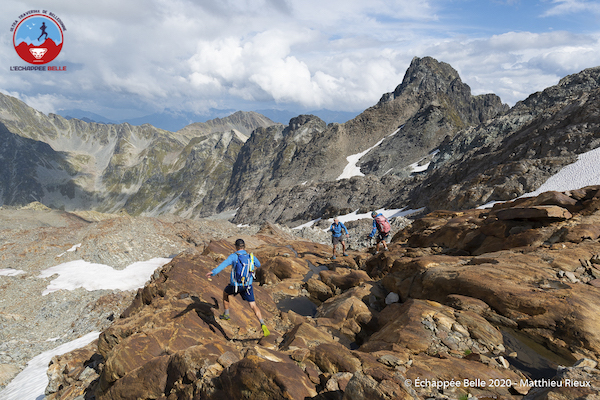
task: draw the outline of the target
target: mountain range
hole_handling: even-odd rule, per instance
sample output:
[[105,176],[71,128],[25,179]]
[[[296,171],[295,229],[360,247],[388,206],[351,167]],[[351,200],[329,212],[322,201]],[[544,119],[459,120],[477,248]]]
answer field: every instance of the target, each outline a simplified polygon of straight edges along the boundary
[[[244,224],[270,221],[293,226],[319,218],[379,208],[450,209],[473,207],[492,201],[509,200],[536,189],[549,177],[576,159],[577,155],[598,146],[598,103],[600,68],[592,68],[562,79],[557,85],[532,95],[510,108],[495,94],[474,96],[453,67],[429,57],[413,59],[402,82],[392,92],[383,94],[379,102],[347,122],[328,124],[315,115],[299,115],[283,125],[255,112],[237,112],[229,116],[192,124],[173,133],[150,125],[102,124],[42,114],[10,96],[0,95],[0,132],[4,145],[1,151],[0,196],[1,204],[16,205],[37,201],[51,207],[68,210],[89,209],[105,212],[126,211],[131,214],[152,216],[171,213],[190,218],[237,210],[234,222]],[[343,176],[353,155],[360,173]]]
[[[176,131],[183,128],[188,125],[197,122],[205,122],[212,119],[227,117],[236,111],[232,109],[218,109],[210,108],[206,114],[200,114],[192,112],[174,111],[169,109],[140,117],[122,119],[118,121],[112,120],[101,115],[80,109],[66,109],[58,110],[57,113],[67,119],[79,119],[85,122],[94,122],[112,124],[128,123],[132,125],[142,125],[147,123],[161,129],[172,131]],[[353,118],[358,114],[353,112],[335,111],[325,109],[321,109],[307,112],[319,117],[329,123],[343,123]],[[272,109],[254,110],[274,121],[286,124],[292,118],[299,115],[293,111]]]

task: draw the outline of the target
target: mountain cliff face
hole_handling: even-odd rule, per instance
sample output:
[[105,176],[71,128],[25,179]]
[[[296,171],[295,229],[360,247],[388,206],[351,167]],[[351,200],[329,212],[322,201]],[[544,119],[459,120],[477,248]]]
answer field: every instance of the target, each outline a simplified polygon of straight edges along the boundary
[[[401,85],[393,92],[384,95],[379,103],[345,124],[318,125],[315,117],[300,117],[292,121],[270,153],[261,149],[267,159],[275,160],[260,179],[260,185],[244,185],[242,178],[237,177],[229,191],[247,193],[235,220],[239,222],[256,222],[260,220],[271,220],[281,222],[302,222],[323,216],[328,216],[384,204],[380,201],[389,197],[390,186],[398,187],[399,178],[410,176],[410,165],[424,158],[447,138],[452,137],[461,129],[479,124],[506,111],[508,107],[495,95],[472,96],[469,87],[463,83],[455,70],[446,64],[427,57],[414,59]],[[357,165],[363,174],[375,177],[353,178],[353,182],[337,182],[348,163],[347,156],[367,151]],[[247,152],[241,152],[233,175],[246,175],[244,165],[253,164],[247,154],[254,154],[253,142],[249,140]],[[278,133],[273,131],[271,141],[276,141]],[[262,141],[267,135],[261,134]],[[251,180],[259,179],[254,175]]]
[[512,199],[536,189],[564,166],[576,161],[577,155],[600,147],[600,68],[593,68],[563,79],[557,85],[535,94],[518,103],[507,113],[475,128],[463,130],[453,138],[444,142],[434,158],[432,167],[423,183],[416,187],[409,197],[414,205],[427,205],[430,209],[441,208],[457,209],[474,207],[492,201],[503,201]]
[[[245,223],[266,220],[297,224],[321,217],[327,217],[348,212],[391,205],[402,201],[400,207],[405,207],[407,182],[412,182],[410,165],[424,159],[442,143],[464,128],[476,126],[507,111],[508,107],[495,95],[472,96],[470,89],[451,66],[427,57],[414,59],[402,83],[393,92],[385,94],[377,104],[345,124],[328,126],[322,133],[315,135],[301,148],[283,147],[290,155],[289,167],[281,179],[274,174],[240,206],[235,221]],[[338,180],[348,163],[347,156],[367,151],[356,165],[366,177],[355,177],[349,180]]]

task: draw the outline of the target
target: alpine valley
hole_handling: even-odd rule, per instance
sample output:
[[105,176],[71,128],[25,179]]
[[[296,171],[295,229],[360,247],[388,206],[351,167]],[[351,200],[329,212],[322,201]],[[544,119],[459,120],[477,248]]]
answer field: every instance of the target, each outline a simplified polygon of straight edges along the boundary
[[[583,154],[600,147],[600,67],[584,70],[510,107],[494,94],[474,95],[451,65],[426,57],[414,58],[399,86],[349,122],[327,124],[314,115],[298,115],[285,126],[255,112],[238,112],[172,132],[145,125],[91,123],[36,111],[17,99],[0,93],[0,258],[6,267],[21,273],[0,276],[0,389],[0,398],[11,399],[16,390],[9,383],[34,355],[97,330],[100,337],[81,349],[51,358],[45,395],[48,400],[203,399],[318,399],[322,400],[503,398],[546,399],[592,399],[600,396],[600,185],[519,198],[533,191]],[[169,258],[140,290],[61,290],[42,296],[49,281],[39,273],[56,264],[79,260],[110,265],[118,269],[155,257]],[[227,271],[209,280],[205,276],[233,251],[233,241],[241,236],[260,261],[254,293],[272,334],[264,338],[248,305],[234,297],[231,320],[220,320],[221,292],[229,278]],[[409,218],[394,218],[391,250],[375,254],[365,237],[371,230],[371,219],[347,222],[350,233],[348,256],[331,257],[328,229],[332,217],[381,209],[419,210]],[[317,220],[313,227],[290,229]]]

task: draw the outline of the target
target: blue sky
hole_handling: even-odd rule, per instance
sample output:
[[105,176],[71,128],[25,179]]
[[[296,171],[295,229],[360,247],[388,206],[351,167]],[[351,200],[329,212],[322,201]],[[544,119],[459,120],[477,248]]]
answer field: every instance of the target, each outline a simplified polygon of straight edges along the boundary
[[[0,18],[0,91],[19,98],[35,108],[46,113],[61,109],[80,108],[114,119],[141,116],[166,109],[202,113],[211,108],[250,110],[272,108],[302,112],[324,108],[332,110],[359,112],[377,103],[383,93],[392,91],[400,83],[413,57],[431,56],[453,66],[475,94],[495,93],[511,106],[534,92],[555,84],[563,77],[590,67],[600,66],[600,2],[587,0],[328,0],[131,0],[81,1],[5,0]],[[66,26],[63,51],[50,65],[66,66],[68,71],[40,73],[10,71],[11,66],[24,65],[12,47],[11,23],[27,10],[46,8],[58,16]]]
[[27,43],[33,43],[36,47],[45,41],[46,36],[41,36],[42,34],[41,27],[43,23],[46,27],[45,31],[47,34],[48,38],[52,39],[57,45],[61,43],[61,33],[58,27],[48,18],[35,16],[28,18],[19,25],[16,31],[15,42],[17,45],[23,41]]

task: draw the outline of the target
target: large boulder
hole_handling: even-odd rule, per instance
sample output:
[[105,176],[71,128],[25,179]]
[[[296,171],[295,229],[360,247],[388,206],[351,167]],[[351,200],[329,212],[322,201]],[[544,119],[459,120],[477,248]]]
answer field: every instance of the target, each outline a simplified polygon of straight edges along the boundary
[[217,381],[218,389],[211,393],[205,393],[201,398],[212,399],[238,399],[247,398],[280,399],[302,399],[314,397],[317,393],[315,386],[296,362],[285,356],[277,357],[272,356],[268,358],[255,355],[247,355],[243,360],[233,364],[222,373]]

